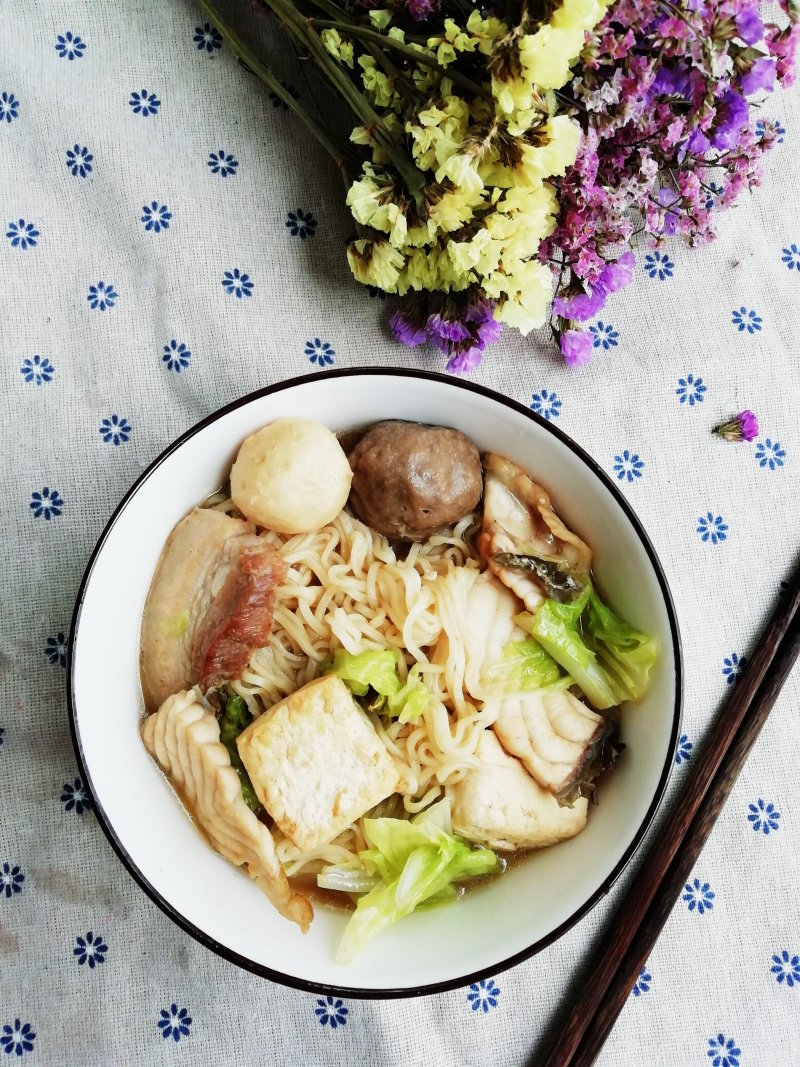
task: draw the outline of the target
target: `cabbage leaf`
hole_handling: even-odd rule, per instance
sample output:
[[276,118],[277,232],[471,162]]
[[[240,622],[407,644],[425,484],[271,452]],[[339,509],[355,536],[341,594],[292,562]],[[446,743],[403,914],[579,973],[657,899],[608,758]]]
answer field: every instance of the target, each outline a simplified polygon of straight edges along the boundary
[[575,683],[570,676],[564,674],[555,660],[538,641],[532,639],[510,642],[504,647],[502,657],[486,670],[485,680],[491,688],[493,694],[506,695],[531,692],[554,688],[566,688]]
[[[355,912],[348,923],[337,953],[337,963],[350,963],[372,938],[395,922],[421,907],[437,905],[456,899],[455,883],[494,871],[498,866],[497,856],[488,849],[472,847],[442,827],[451,827],[449,801],[444,800],[410,821],[390,818],[364,819],[364,831],[370,848],[359,853],[364,874],[363,885],[370,876],[379,879],[373,888],[359,897]],[[318,885],[330,884],[329,867],[318,875]],[[356,875],[351,875],[350,882],[357,883]]]
[[640,699],[646,691],[650,672],[658,657],[658,645],[654,638],[636,630],[617,616],[600,598],[591,585],[587,585],[582,596],[572,603],[562,603],[552,600],[545,600],[533,615],[526,612],[514,617],[518,624],[535,638],[561,667],[566,670],[593,706],[602,711],[626,701]]
[[399,653],[389,649],[367,650],[355,654],[340,649],[335,652],[330,669],[343,680],[356,698],[367,698],[371,692],[377,695],[368,701],[369,710],[395,718],[404,723],[416,720],[428,706],[430,695],[420,676],[418,666],[413,666],[404,684],[399,675],[400,658]]

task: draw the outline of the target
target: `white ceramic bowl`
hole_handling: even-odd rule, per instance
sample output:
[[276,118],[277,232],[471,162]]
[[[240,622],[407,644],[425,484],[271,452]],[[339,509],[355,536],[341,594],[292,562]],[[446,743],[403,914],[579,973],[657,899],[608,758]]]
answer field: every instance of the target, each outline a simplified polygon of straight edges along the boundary
[[[366,997],[411,996],[460,986],[524,960],[564,933],[606,893],[641,841],[665,789],[680,725],[681,665],[678,629],[670,594],[655,552],[633,511],[607,476],[566,434],[511,400],[461,380],[406,370],[367,369],[324,373],[283,382],[250,395],[210,416],[167,448],[135,484],[111,518],[89,562],[76,605],[70,649],[69,698],[75,746],[103,828],[125,865],[144,890],[173,920],[210,949],[255,973],[304,989]],[[453,906],[413,915],[375,940],[351,966],[338,966],[333,958],[347,916],[320,907],[307,936],[277,914],[252,882],[213,852],[194,829],[138,737],[143,708],[139,679],[139,629],[145,595],[169,530],[195,505],[223,484],[242,439],[274,418],[290,414],[318,420],[338,431],[389,417],[458,427],[483,450],[491,449],[521,464],[550,490],[560,515],[593,546],[599,585],[613,606],[640,629],[657,635],[662,651],[647,698],[622,718],[622,734],[629,747],[616,769],[600,785],[600,805],[591,811],[587,829],[575,839],[536,854]]]

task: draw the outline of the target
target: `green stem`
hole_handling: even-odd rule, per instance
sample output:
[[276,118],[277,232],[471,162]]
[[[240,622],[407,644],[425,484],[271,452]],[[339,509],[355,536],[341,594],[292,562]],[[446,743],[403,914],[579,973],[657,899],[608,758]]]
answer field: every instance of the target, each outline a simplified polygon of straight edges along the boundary
[[317,29],[335,29],[368,42],[372,42],[389,48],[421,65],[437,69],[442,75],[477,96],[489,97],[488,90],[454,68],[441,65],[434,55],[414,48],[390,36],[359,26],[333,20],[324,20],[313,18],[307,20]]
[[418,210],[422,211],[425,178],[410,158],[395,141],[382,119],[325,48],[320,38],[313,28],[314,20],[301,16],[290,0],[265,0],[293,35],[305,45],[329,81],[365,126],[371,130],[376,140],[386,152],[416,203]]
[[204,15],[217,29],[235,57],[244,64],[301,119],[312,134],[331,156],[347,179],[347,164],[355,164],[358,160],[351,148],[340,145],[330,135],[306,110],[281,83],[273,73],[223,20],[219,13],[209,0],[198,0],[199,6]]

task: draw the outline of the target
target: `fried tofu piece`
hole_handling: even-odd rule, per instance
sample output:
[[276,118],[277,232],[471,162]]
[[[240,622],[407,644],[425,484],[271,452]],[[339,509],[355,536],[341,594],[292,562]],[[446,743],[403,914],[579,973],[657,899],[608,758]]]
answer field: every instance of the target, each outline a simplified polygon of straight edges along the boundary
[[507,754],[490,728],[483,733],[476,751],[480,763],[451,789],[453,830],[470,841],[500,850],[530,849],[545,847],[574,836],[584,828],[587,820],[588,800],[580,797],[571,807],[561,807],[553,795],[537,783],[519,760]]
[[237,739],[238,750],[259,799],[283,832],[304,852],[328,842],[399,787],[401,774],[371,723],[355,703],[346,685],[333,673],[313,681],[278,703],[252,723]]

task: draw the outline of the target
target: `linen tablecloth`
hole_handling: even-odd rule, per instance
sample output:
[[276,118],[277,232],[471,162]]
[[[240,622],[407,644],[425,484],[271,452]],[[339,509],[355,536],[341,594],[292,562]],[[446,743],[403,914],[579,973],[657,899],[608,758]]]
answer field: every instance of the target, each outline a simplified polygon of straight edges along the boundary
[[[169,922],[131,880],[95,821],[70,742],[65,697],[65,645],[75,594],[89,553],[111,512],[140,472],[175,436],[226,402],[263,385],[303,372],[370,363],[443,369],[438,352],[398,348],[385,331],[386,304],[350,279],[342,244],[351,229],[336,171],[294,118],[237,64],[189,1],[6,0],[0,9],[0,342],[2,374],[3,609],[0,627],[0,1052],[35,1063],[58,1065],[226,1064],[522,1065],[535,1048],[628,880],[562,939],[526,963],[467,988],[401,1003],[322,998],[263,981],[214,956]],[[543,332],[525,339],[508,331],[473,377],[531,407],[575,437],[617,481],[651,534],[675,595],[685,650],[687,699],[670,792],[678,790],[720,702],[728,695],[797,555],[800,514],[800,347],[800,226],[797,195],[800,94],[793,90],[770,99],[763,114],[781,120],[781,141],[767,160],[765,186],[719,219],[720,240],[700,250],[640,248],[635,283],[614,299],[595,326],[594,362],[574,372],[565,367]],[[800,677],[794,673],[599,1061],[604,1066],[786,1067],[800,1063],[800,715]],[[753,444],[729,444],[709,435],[714,424],[745,406],[757,412],[762,432]],[[319,91],[280,54],[295,91],[313,97]],[[266,40],[272,31],[258,12],[245,12]]]

